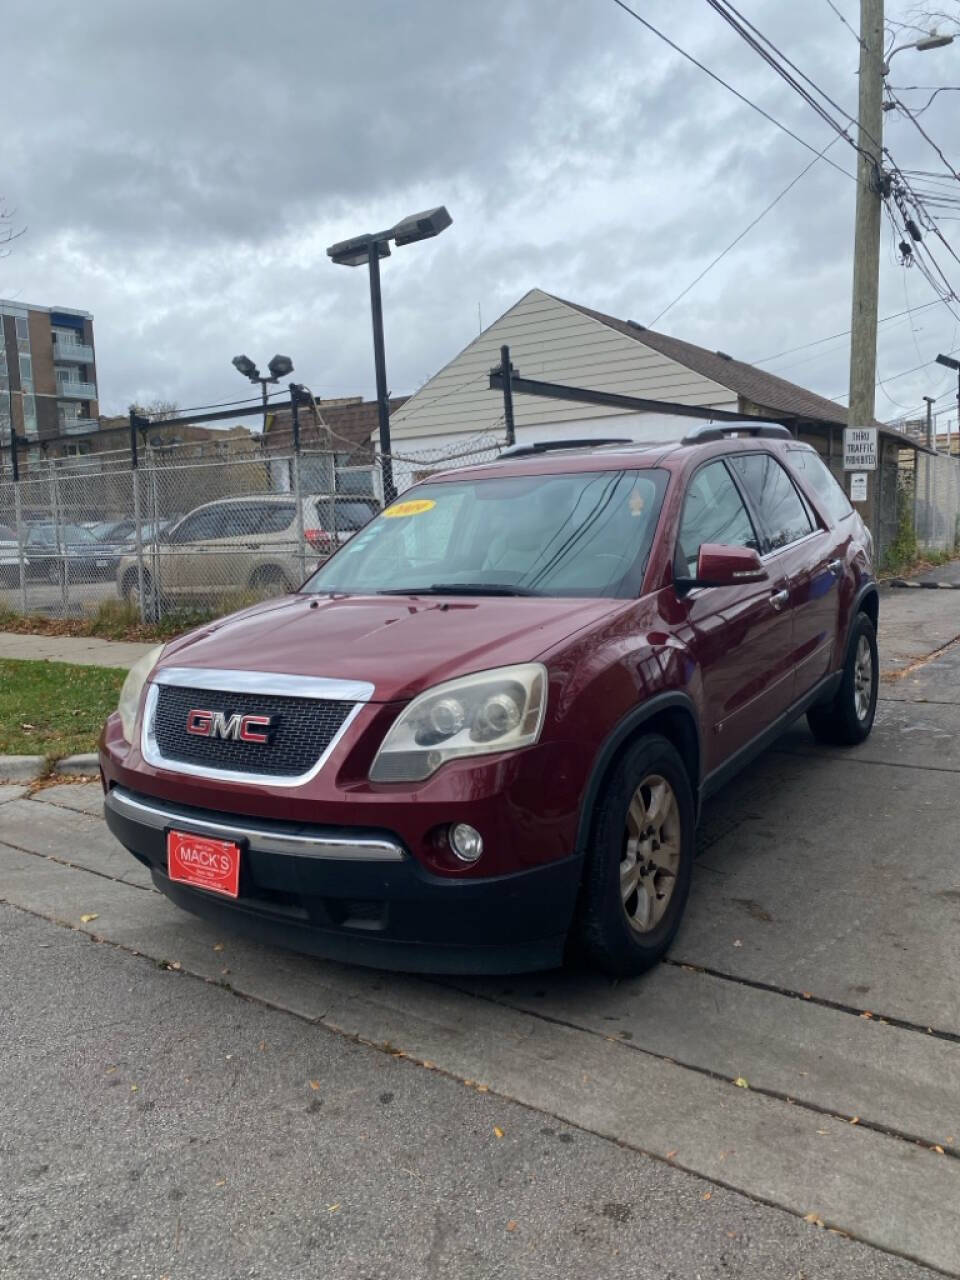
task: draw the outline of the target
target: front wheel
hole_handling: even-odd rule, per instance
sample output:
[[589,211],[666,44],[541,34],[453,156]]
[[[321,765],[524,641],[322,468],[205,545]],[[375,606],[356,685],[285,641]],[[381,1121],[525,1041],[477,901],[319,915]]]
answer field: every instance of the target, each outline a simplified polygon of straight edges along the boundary
[[833,700],[826,705],[813,707],[807,712],[808,724],[815,738],[822,743],[836,745],[856,745],[864,741],[871,731],[875,716],[878,693],[879,666],[876,632],[867,614],[859,613],[854,623],[840,687]]
[[629,747],[617,764],[598,803],[575,931],[580,948],[594,965],[615,977],[633,976],[644,972],[663,956],[677,932],[689,892],[694,854],[695,808],[691,780],[675,747],[661,735],[648,735]]

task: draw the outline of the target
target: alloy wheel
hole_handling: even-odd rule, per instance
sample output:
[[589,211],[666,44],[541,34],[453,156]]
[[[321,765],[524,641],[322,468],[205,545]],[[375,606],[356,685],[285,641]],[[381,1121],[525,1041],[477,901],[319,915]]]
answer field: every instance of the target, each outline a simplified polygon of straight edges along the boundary
[[854,671],[854,696],[855,710],[858,720],[862,722],[867,719],[871,707],[874,679],[874,669],[872,649],[866,636],[861,634],[857,647]]
[[623,850],[620,863],[620,888],[623,907],[629,926],[638,933],[647,934],[661,922],[673,895],[679,867],[681,843],[680,814],[676,796],[669,782],[659,774],[651,774],[644,778],[635,791],[627,812]]

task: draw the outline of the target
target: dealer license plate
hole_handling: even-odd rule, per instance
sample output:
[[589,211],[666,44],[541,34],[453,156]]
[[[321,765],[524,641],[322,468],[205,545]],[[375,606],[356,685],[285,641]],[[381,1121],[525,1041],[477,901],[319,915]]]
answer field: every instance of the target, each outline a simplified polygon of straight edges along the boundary
[[167,835],[168,872],[170,879],[237,899],[239,890],[240,846],[234,843],[177,831],[169,831]]

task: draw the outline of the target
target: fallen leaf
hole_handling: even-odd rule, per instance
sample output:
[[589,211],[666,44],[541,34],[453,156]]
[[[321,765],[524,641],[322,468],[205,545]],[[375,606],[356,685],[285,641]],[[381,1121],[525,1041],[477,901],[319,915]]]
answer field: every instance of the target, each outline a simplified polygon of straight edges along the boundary
[[424,1060],[421,1065],[426,1069],[435,1069],[435,1063],[429,1060]]
[[105,1073],[109,1074],[115,1072],[117,1069],[116,1065],[110,1065],[105,1068]]
[[674,1158],[678,1153],[678,1149],[674,1149],[667,1152],[665,1158],[669,1160]]
[[948,1136],[945,1141],[949,1145],[953,1145],[955,1140],[953,1136]]
[[818,1135],[823,1136],[829,1136],[829,1130],[823,1129],[816,1130]]
[[944,1148],[939,1145],[933,1145],[932,1150],[939,1154],[944,1155],[945,1153]]
[[741,939],[737,939],[733,941],[733,947],[738,948],[742,948],[743,944]]
[[489,1091],[489,1086],[485,1084],[477,1084],[476,1088],[478,1092],[484,1093]]
[[224,944],[221,942],[213,945],[213,950],[216,952],[220,952],[224,950]]
[[215,1182],[215,1186],[222,1187],[226,1185],[226,1179],[220,1179]]
[[871,1020],[874,1016],[872,1012],[868,1011],[865,1011],[861,1013],[860,1017],[866,1020]]
[[268,1046],[266,1041],[261,1041],[259,1044],[259,1050],[262,1052],[267,1050]]
[[466,1087],[475,1087],[476,1083],[473,1079],[465,1079],[463,1082]]
[[749,1083],[746,1078],[742,1076],[738,1076],[733,1082],[739,1088],[749,1089]]
[[803,1216],[803,1220],[812,1225],[815,1225],[822,1228],[824,1224],[821,1218],[815,1212],[811,1212]]
[[493,1126],[493,1133],[497,1139],[502,1139],[504,1136],[504,1132],[499,1126]]
[[709,1201],[712,1196],[712,1192],[707,1192],[703,1193],[702,1198],[705,1201]]
[[805,991],[801,993],[803,998],[806,1000],[810,1000],[812,997],[811,993]]
[[311,1080],[308,1082],[310,1088],[315,1091],[319,1090],[321,1086],[319,1081],[315,1080]]
[[335,1203],[327,1206],[328,1212],[337,1212],[341,1206],[340,1201]]
[[515,1220],[509,1220],[506,1225],[507,1232],[512,1232],[516,1231],[518,1225]]
[[848,1122],[852,1125],[856,1125],[859,1124],[859,1116],[855,1116]]
[[134,1084],[130,1086],[130,1093],[134,1093],[138,1092],[138,1085]]
[[98,913],[87,913],[80,916],[80,922],[83,924],[87,924],[97,919],[98,917]]

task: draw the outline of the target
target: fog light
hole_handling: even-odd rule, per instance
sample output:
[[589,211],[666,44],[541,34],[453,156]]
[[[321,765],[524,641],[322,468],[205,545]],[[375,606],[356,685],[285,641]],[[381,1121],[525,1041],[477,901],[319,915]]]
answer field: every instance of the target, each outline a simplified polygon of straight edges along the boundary
[[476,861],[481,855],[483,851],[483,841],[479,832],[469,824],[459,823],[451,826],[449,832],[449,839],[450,845],[455,855],[463,861],[471,863]]

